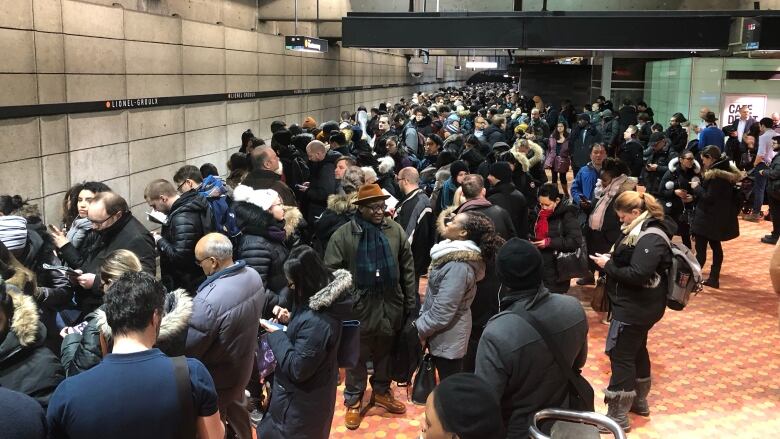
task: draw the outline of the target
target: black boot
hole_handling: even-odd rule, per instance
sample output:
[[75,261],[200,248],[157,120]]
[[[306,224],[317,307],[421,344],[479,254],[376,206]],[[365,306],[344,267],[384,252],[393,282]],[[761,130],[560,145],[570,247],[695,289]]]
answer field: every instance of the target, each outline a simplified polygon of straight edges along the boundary
[[617,423],[625,432],[629,432],[631,428],[628,413],[636,396],[636,391],[613,391],[605,390],[605,402],[608,406],[608,411],[606,415]]
[[651,377],[637,379],[635,384],[636,396],[630,409],[630,411],[645,417],[650,415],[650,412],[647,397],[651,388]]
[[719,289],[719,280],[716,278],[710,277],[703,282],[701,283],[705,286],[706,286],[717,289]]

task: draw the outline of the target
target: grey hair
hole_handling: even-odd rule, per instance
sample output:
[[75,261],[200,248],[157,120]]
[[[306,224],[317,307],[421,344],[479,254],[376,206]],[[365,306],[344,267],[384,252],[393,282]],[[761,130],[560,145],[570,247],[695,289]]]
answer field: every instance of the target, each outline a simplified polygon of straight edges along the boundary
[[204,255],[207,257],[213,257],[218,260],[224,260],[232,258],[233,254],[233,247],[231,241],[225,235],[219,234],[213,234],[214,236],[207,240],[204,250]]

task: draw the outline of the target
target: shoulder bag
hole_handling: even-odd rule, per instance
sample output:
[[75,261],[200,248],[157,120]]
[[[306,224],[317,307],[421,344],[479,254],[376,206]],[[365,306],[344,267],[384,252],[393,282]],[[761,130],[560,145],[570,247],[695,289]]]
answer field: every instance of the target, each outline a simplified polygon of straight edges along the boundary
[[181,439],[195,439],[196,435],[195,425],[196,421],[195,411],[192,399],[191,383],[189,374],[189,370],[185,356],[171,357],[174,367],[174,373],[176,384],[182,422],[179,423],[179,429],[177,437]]

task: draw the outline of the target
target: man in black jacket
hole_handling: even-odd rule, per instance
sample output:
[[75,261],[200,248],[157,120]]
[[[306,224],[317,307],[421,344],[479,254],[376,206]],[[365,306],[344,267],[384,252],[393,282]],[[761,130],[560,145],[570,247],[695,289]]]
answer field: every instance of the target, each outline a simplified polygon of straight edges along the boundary
[[434,219],[428,196],[419,187],[419,172],[413,167],[407,167],[400,170],[397,177],[399,187],[404,194],[397,206],[392,218],[403,227],[410,242],[415,265],[416,282],[419,287],[419,278],[426,273],[431,260],[429,251],[435,242]]
[[491,203],[504,209],[510,214],[517,236],[523,239],[528,238],[528,205],[526,197],[519,191],[515,187],[512,181],[512,170],[508,162],[498,162],[491,165],[488,181],[492,186],[487,192],[487,198]]
[[509,213],[501,207],[493,204],[486,199],[486,189],[482,175],[470,174],[465,176],[461,185],[463,196],[467,201],[452,211],[453,217],[459,213],[470,211],[478,211],[484,214],[493,221],[497,234],[506,240],[518,235]]
[[267,147],[265,148],[257,149],[251,154],[252,170],[243,181],[244,185],[249,186],[256,190],[261,189],[273,189],[278,193],[284,205],[293,206],[297,206],[295,195],[289,186],[281,179],[281,175],[277,173],[280,162],[279,158],[272,148]]
[[310,175],[310,182],[304,184],[305,188],[298,188],[305,192],[308,201],[307,218],[308,224],[314,224],[319,216],[327,209],[327,200],[330,195],[336,194],[338,190],[335,174],[336,163],[341,156],[340,153],[327,149],[325,145],[320,141],[314,140],[307,145],[306,149],[309,161]]
[[638,134],[638,129],[635,125],[631,125],[624,131],[623,136],[624,142],[618,149],[617,157],[627,165],[631,172],[631,176],[639,178],[643,169],[644,163],[643,154],[644,148],[637,138]]
[[195,188],[179,195],[172,183],[163,179],[153,180],[146,188],[144,194],[147,204],[154,210],[168,216],[162,227],[161,233],[153,233],[160,256],[161,279],[165,287],[170,291],[181,288],[192,294],[205,278],[201,270],[197,267],[194,252],[197,241],[206,234],[214,230],[211,209],[207,201]]
[[572,158],[572,167],[573,175],[577,176],[577,172],[589,162],[589,157],[591,145],[601,142],[601,136],[597,129],[591,124],[589,115],[583,113],[577,116],[577,124],[572,130],[570,137],[570,154]]
[[648,143],[648,157],[645,161],[645,165],[640,176],[640,184],[646,187],[647,192],[660,199],[660,183],[663,176],[668,170],[668,164],[673,158],[677,157],[677,153],[671,149],[669,140],[666,138],[664,133],[659,132],[652,135]]
[[508,142],[505,134],[506,124],[506,120],[503,116],[495,115],[492,119],[492,124],[484,131],[484,135],[486,139],[486,143],[491,147],[498,142]]
[[543,408],[554,407],[564,408],[569,398],[569,385],[552,353],[540,335],[523,316],[522,311],[532,315],[550,336],[569,368],[582,369],[586,363],[588,325],[586,315],[581,305],[575,297],[550,293],[542,284],[542,257],[539,251],[526,240],[511,239],[501,249],[496,258],[496,273],[504,288],[499,306],[505,310],[490,319],[479,342],[476,358],[476,375],[485,380],[501,402],[501,411],[508,437],[528,437],[528,427],[534,413]]

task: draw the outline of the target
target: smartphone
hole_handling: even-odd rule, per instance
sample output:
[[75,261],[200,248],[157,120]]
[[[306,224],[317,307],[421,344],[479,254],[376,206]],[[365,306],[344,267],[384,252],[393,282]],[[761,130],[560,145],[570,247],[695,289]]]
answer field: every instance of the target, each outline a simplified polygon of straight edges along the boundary
[[79,276],[83,273],[80,273],[68,267],[64,266],[57,266],[44,263],[41,267],[45,270],[55,270],[62,271],[69,275],[75,276]]
[[278,330],[286,331],[287,327],[284,325],[264,319],[260,319],[260,322],[269,326],[275,327]]

